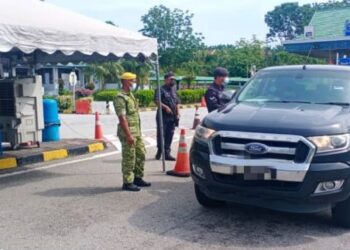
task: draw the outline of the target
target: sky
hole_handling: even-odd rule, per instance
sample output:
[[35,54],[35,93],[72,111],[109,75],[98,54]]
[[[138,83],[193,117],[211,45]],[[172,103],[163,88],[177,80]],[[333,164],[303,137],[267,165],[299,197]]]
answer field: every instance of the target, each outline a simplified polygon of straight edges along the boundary
[[[163,1],[157,0],[46,0],[46,1],[82,14],[105,21],[110,20],[120,27],[134,31],[139,31],[143,26],[141,20],[141,16],[147,13],[149,9],[156,5],[162,4],[172,9],[177,8],[194,13],[193,24],[194,31],[203,33],[205,38],[204,42],[208,45],[227,44],[232,44],[242,38],[250,39],[254,35],[263,41],[268,32],[268,28],[264,21],[265,14],[276,6],[286,2],[294,2],[297,0],[196,0],[167,0]],[[325,2],[328,0],[300,0],[299,3],[302,4],[317,2]]]

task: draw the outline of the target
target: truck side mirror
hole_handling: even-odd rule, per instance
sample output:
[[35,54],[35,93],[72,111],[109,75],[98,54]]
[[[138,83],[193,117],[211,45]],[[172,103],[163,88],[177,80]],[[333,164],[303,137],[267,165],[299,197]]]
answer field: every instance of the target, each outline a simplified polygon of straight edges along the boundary
[[224,92],[223,92],[220,98],[221,102],[224,104],[228,103],[232,100],[236,93],[236,91],[232,92],[234,91],[226,91]]

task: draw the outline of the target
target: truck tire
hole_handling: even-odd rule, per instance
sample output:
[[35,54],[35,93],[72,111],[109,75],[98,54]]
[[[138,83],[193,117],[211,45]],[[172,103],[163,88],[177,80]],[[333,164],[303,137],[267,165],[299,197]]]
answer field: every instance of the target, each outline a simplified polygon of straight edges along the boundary
[[348,198],[348,199],[335,205],[336,206],[332,208],[332,218],[335,224],[342,227],[346,228],[350,228],[350,198]]
[[209,208],[222,207],[225,203],[222,201],[217,200],[213,199],[210,198],[203,193],[200,189],[196,183],[194,186],[195,190],[195,194],[198,202],[200,202],[198,203],[204,207]]

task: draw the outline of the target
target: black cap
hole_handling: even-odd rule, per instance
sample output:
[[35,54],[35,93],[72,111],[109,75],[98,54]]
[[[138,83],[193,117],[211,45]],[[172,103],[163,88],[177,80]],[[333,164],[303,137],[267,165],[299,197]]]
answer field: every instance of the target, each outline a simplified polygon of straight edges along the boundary
[[167,79],[171,77],[174,77],[174,73],[172,72],[167,72],[169,73],[165,74],[164,79]]
[[229,73],[227,69],[222,67],[217,67],[214,71],[214,78],[221,77],[227,77]]

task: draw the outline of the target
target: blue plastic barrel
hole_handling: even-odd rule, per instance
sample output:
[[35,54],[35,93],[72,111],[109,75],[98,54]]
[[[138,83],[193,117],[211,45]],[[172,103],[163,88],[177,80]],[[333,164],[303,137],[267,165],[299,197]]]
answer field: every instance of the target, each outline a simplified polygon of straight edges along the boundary
[[44,142],[55,141],[59,141],[60,139],[60,134],[59,130],[60,126],[60,122],[58,112],[58,104],[56,100],[48,99],[44,99],[43,101],[44,115],[44,119],[45,127],[43,131],[43,140]]

